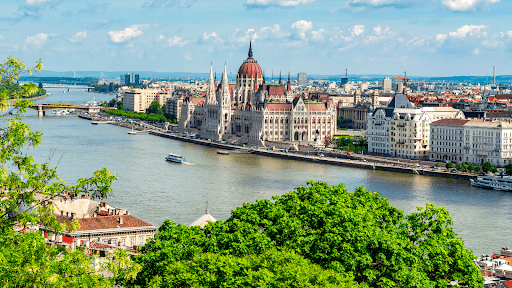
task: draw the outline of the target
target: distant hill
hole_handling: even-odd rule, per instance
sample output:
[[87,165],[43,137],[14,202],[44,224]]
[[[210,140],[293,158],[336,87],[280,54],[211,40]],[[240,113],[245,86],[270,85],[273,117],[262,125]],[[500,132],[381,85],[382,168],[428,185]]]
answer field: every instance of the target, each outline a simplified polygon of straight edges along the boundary
[[[60,72],[45,70],[31,74],[34,77],[54,77],[99,78],[102,76],[107,79],[112,79],[119,78],[121,74],[132,73],[139,74],[141,79],[189,79],[205,79],[209,77],[208,73],[171,72],[139,71],[68,71]],[[440,77],[418,76],[407,76],[414,81],[434,81],[457,82],[490,83],[493,81],[491,76],[458,76]],[[348,77],[350,81],[377,81],[393,75],[375,74],[365,74],[361,75],[349,74]],[[318,80],[339,81],[345,74],[335,75],[310,74],[307,80]],[[512,75],[501,75],[496,77],[497,83],[512,83]],[[237,73],[228,75],[230,80],[234,80]],[[297,75],[291,75],[291,80],[297,80]],[[288,76],[283,74],[282,79],[286,80]],[[220,72],[216,79],[223,77]],[[274,80],[278,80],[279,76],[274,75]],[[267,75],[266,79],[269,80],[272,78]],[[30,75],[26,74],[21,76],[27,77]]]

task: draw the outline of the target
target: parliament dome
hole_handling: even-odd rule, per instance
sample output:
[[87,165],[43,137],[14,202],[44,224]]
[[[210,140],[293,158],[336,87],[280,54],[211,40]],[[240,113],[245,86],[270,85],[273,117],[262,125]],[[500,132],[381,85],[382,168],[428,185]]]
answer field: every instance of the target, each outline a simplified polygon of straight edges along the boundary
[[252,50],[252,43],[250,43],[249,51],[248,53],[248,57],[239,68],[238,75],[239,78],[261,78],[263,77],[263,73],[261,68],[257,61],[252,58],[253,55]]

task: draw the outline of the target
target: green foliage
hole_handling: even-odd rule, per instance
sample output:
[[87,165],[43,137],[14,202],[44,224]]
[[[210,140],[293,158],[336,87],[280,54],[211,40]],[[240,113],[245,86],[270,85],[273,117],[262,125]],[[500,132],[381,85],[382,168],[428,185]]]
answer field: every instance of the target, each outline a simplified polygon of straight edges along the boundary
[[496,169],[495,168],[490,162],[485,162],[482,167],[483,172],[495,172]]
[[[10,94],[6,90],[0,91],[0,109],[4,111],[11,107],[8,101],[9,96],[15,97],[14,116],[3,116],[5,124],[0,129],[0,272],[0,282],[3,287],[84,287],[112,286],[113,280],[104,279],[93,269],[91,259],[78,250],[60,253],[59,249],[47,245],[40,232],[14,232],[13,227],[30,228],[39,224],[43,225],[54,234],[77,229],[79,224],[75,220],[69,225],[57,221],[50,201],[61,198],[72,199],[81,194],[86,194],[95,199],[104,199],[111,194],[111,184],[118,178],[105,168],[94,172],[92,177],[79,179],[75,185],[68,186],[56,175],[56,167],[50,167],[50,161],[42,164],[35,163],[33,157],[25,154],[25,150],[40,145],[42,140],[42,133],[31,131],[30,126],[21,122],[21,116],[32,102],[20,98],[34,95],[39,89],[34,85],[30,84]],[[6,61],[0,65],[0,85],[12,85],[18,78],[20,73],[39,71],[43,68],[39,60],[35,67],[27,67],[22,61],[8,57]],[[126,260],[127,256],[119,252],[116,257],[125,260],[116,266],[112,264],[110,270],[118,281],[134,278],[141,267]]]
[[462,169],[462,165],[460,163],[456,163],[456,168],[457,170],[461,170]]
[[482,169],[482,167],[480,166],[474,166],[473,171],[478,172],[480,172]]
[[158,102],[152,102],[148,108],[146,109],[146,113],[148,114],[152,114],[163,115],[163,111],[162,108]]
[[2,287],[97,287],[102,286],[109,287],[113,287],[112,282],[97,273],[92,273],[92,260],[81,251],[69,251],[63,254],[59,254],[60,251],[55,247],[47,245],[40,233],[33,232],[19,233],[15,233],[11,230],[4,230],[5,234],[1,236],[2,243],[0,246],[0,281]]
[[118,109],[115,109],[111,110],[107,110],[104,112],[111,114],[135,119],[146,120],[156,122],[173,122],[173,120],[167,119],[164,115],[158,114],[150,114],[133,112],[123,111]]
[[[291,252],[301,256],[326,271],[336,271],[339,277],[347,279],[353,278],[356,282],[374,287],[446,287],[450,281],[459,281],[460,286],[481,287],[483,280],[478,269],[473,263],[474,255],[464,247],[464,243],[451,228],[452,220],[445,208],[439,208],[427,203],[425,208],[418,207],[418,212],[407,215],[395,207],[390,206],[387,200],[378,194],[360,187],[350,194],[343,185],[329,186],[322,182],[310,182],[308,187],[297,187],[294,191],[270,200],[259,200],[253,204],[246,204],[234,210],[228,220],[208,224],[202,231],[199,227],[185,227],[166,220],[154,238],[141,248],[142,255],[135,260],[144,267],[139,274],[136,283],[143,286],[160,281],[179,278],[177,270],[188,274],[187,283],[196,283],[194,277],[222,277],[228,271],[239,271],[245,267],[245,259],[254,259],[270,251]],[[215,258],[216,262],[204,269],[205,257]],[[206,275],[191,275],[209,271],[216,271]],[[233,263],[235,267],[225,268]]]
[[447,166],[445,167],[449,169],[453,168],[453,166],[452,162],[447,162],[445,166]]
[[468,170],[470,171],[474,171],[475,167],[476,166],[472,163],[469,163],[467,167]]
[[[194,255],[191,260],[174,263],[168,266],[161,277],[155,277],[150,285],[156,285],[162,287],[289,287],[346,287],[354,288],[367,286],[360,285],[349,277],[345,277],[341,274],[329,269],[323,269],[318,265],[312,264],[301,256],[291,252],[271,250],[259,255],[250,255],[241,257],[212,253],[199,253]],[[167,282],[162,282],[163,278]]]
[[[24,85],[19,85],[19,84],[15,82],[13,83],[9,83],[0,85],[0,94],[2,91],[6,91],[9,96],[10,99],[14,99],[17,96],[21,96],[22,98],[31,97],[38,97],[36,96],[46,95],[46,90],[42,88],[42,84],[40,82],[39,87],[36,87],[33,83],[28,83]],[[23,92],[25,88],[28,88],[36,90],[31,93],[25,95]]]
[[512,175],[512,164],[508,164],[505,168],[506,169],[506,173],[509,175]]
[[440,167],[440,163],[436,163],[435,166],[436,167]]

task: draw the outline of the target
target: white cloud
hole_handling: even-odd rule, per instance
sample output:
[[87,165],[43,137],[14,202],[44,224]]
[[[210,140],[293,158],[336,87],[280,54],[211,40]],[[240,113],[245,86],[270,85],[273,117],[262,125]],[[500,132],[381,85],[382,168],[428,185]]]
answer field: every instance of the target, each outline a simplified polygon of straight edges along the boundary
[[500,2],[500,0],[442,0],[442,5],[453,11],[466,11],[473,10],[473,11],[480,7],[488,7],[489,4],[494,3]]
[[48,40],[48,37],[49,35],[45,33],[40,33],[34,36],[29,36],[25,41],[26,44],[31,45],[37,48],[41,48],[44,43]]
[[[349,29],[349,31],[351,31],[352,36],[357,36],[363,33],[364,33],[364,31],[365,25],[356,25]],[[380,0],[376,0],[374,1],[378,1]]]
[[6,38],[4,37],[3,37],[0,33],[0,40],[4,40]]
[[264,39],[279,39],[283,38],[287,36],[287,33],[281,31],[281,29],[280,25],[276,24],[275,24],[271,27],[264,27],[260,28],[260,32],[254,34],[258,34],[258,36]]
[[110,40],[115,43],[121,43],[129,40],[130,38],[137,37],[143,34],[143,30],[150,26],[147,24],[135,24],[128,27],[123,30],[113,31],[108,32],[109,37],[110,35]]
[[163,36],[165,35],[159,35],[155,40],[158,42],[162,41],[165,37]]
[[508,36],[512,38],[512,29],[511,31],[509,31],[505,34]]
[[475,25],[465,25],[457,29],[457,31],[451,32],[450,31],[449,36],[457,38],[465,38],[468,33],[471,36],[478,36],[482,32],[480,31],[489,27],[485,25],[479,25],[481,26]]
[[313,26],[311,21],[301,20],[300,20],[292,24],[292,29],[295,33],[296,37],[299,39],[304,39],[306,38],[305,33],[306,32],[312,29]]
[[173,37],[167,40],[165,45],[164,46],[164,47],[168,47],[175,46],[182,47],[186,45],[186,44],[190,42],[190,40],[183,41],[182,37],[174,36]]
[[480,52],[479,48],[475,48],[472,53],[475,55],[479,55],[480,53]]
[[77,32],[73,37],[69,39],[70,42],[75,43],[82,42],[87,36],[87,31],[80,31],[82,32]]
[[388,33],[390,29],[388,26],[385,26],[385,28],[382,28],[379,24],[377,27],[373,28],[374,33],[377,35],[382,35]]
[[436,41],[440,42],[441,44],[445,42],[444,41],[448,38],[448,35],[446,34],[437,34],[436,37]]
[[28,5],[36,5],[44,2],[48,2],[52,0],[27,0],[26,3]]
[[311,34],[311,39],[315,41],[320,41],[324,40],[324,38],[326,34],[326,30],[325,29],[321,29],[317,31],[312,31]]
[[265,8],[273,6],[278,7],[295,7],[301,4],[306,4],[314,2],[316,0],[246,0],[244,4],[246,6],[252,8]]
[[210,38],[216,38],[218,35],[214,32],[213,32],[209,34],[205,32],[204,31],[202,39],[205,41],[206,41]]
[[188,52],[184,54],[184,58],[187,60],[193,60],[192,56],[190,52]]
[[422,39],[418,37],[414,37],[414,38],[409,41],[408,40],[408,45],[416,46],[419,47],[423,46],[429,43],[424,39]]

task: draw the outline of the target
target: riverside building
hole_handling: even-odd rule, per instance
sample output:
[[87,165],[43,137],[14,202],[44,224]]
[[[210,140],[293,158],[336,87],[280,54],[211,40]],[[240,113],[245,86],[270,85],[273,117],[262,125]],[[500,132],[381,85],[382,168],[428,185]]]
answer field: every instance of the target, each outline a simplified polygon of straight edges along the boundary
[[155,88],[150,88],[148,89],[134,89],[128,90],[123,93],[123,107],[124,111],[135,112],[145,112],[152,102],[158,102],[161,106],[166,103],[167,99],[173,95],[169,91],[165,89]]
[[261,67],[253,57],[252,46],[250,44],[248,57],[239,68],[235,85],[229,85],[225,66],[221,84],[217,85],[214,80],[211,67],[206,96],[205,98],[185,97],[182,107],[179,127],[180,131],[196,132],[202,137],[217,140],[222,140],[253,145],[262,145],[266,141],[293,142],[308,144],[320,144],[328,136],[332,137],[336,131],[336,108],[332,101],[325,103],[306,100],[301,96],[293,95],[289,75],[286,85],[280,79],[278,85],[266,85]]
[[367,118],[367,133],[368,151],[372,153],[388,155],[408,159],[427,159],[429,156],[430,130],[430,124],[435,121],[441,119],[463,119],[464,115],[462,111],[449,107],[431,107],[415,108],[405,95],[398,93],[387,107],[378,107],[374,112],[369,114]]
[[430,160],[436,160],[473,163],[479,165],[489,162],[497,167],[503,167],[512,163],[512,124],[507,122],[472,121],[468,120],[439,120],[431,124],[431,132],[432,136],[431,140],[430,155]]

